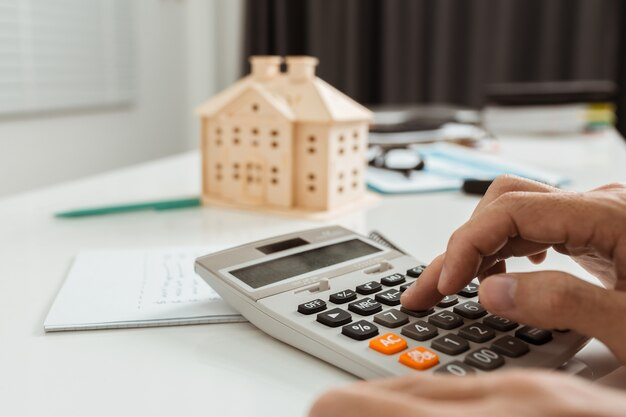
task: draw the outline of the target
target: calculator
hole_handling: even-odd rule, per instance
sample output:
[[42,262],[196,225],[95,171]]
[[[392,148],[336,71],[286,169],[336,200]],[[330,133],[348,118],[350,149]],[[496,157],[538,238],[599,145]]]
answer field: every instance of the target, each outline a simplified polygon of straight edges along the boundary
[[526,367],[559,368],[587,343],[587,338],[573,331],[542,329],[527,326],[490,313],[480,304],[478,297],[479,282],[472,281],[457,294],[445,296],[433,309],[415,311],[408,310],[400,305],[400,294],[420,277],[425,265],[398,249],[337,226],[331,226],[284,235],[247,244],[195,259],[195,270],[224,299],[259,329],[280,340],[364,379],[418,372],[451,374],[460,376],[509,368]]

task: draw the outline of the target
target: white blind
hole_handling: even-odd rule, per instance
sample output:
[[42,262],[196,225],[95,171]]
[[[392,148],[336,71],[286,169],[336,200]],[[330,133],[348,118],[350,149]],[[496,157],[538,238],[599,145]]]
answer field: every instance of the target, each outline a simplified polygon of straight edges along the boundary
[[127,103],[133,99],[132,24],[131,2],[123,0],[0,0],[0,114],[30,112]]

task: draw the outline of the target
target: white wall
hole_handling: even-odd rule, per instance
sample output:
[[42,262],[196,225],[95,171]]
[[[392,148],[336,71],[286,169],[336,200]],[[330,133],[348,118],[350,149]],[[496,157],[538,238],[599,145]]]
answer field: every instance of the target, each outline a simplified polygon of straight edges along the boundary
[[100,172],[182,151],[196,146],[197,123],[191,113],[194,106],[235,79],[239,75],[238,64],[241,54],[242,0],[135,0],[136,101],[127,107],[0,118],[0,196]]

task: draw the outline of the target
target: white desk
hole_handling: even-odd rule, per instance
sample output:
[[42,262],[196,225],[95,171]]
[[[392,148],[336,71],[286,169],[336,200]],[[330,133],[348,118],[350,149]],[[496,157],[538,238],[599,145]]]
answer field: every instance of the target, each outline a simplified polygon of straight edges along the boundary
[[[69,220],[52,219],[52,212],[73,207],[198,194],[198,155],[190,153],[66,184],[0,200],[0,414],[10,416],[110,416],[114,415],[157,416],[302,416],[317,395],[328,388],[356,380],[352,376],[269,337],[247,324],[229,324],[43,334],[42,323],[75,255],[80,249],[212,244],[218,242],[238,243],[322,224],[213,208],[134,213]],[[467,219],[478,199],[457,192],[425,195],[389,197],[372,206],[333,221],[364,233],[375,228],[426,262],[443,250],[450,232]],[[611,133],[600,138],[572,139],[508,139],[501,141],[504,157],[563,172],[572,178],[571,188],[582,190],[611,181],[626,181],[626,147],[620,137]],[[544,267],[559,268],[587,277],[575,263],[552,253]],[[615,364],[597,342],[591,355],[608,369]],[[512,262],[513,269],[535,268],[523,260]]]

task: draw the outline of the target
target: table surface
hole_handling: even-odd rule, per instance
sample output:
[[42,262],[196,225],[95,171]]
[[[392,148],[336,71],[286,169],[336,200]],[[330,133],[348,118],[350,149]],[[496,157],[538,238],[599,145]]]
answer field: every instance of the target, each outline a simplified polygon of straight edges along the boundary
[[[192,152],[0,200],[0,414],[27,416],[56,415],[142,415],[303,416],[316,396],[328,389],[357,380],[353,376],[267,336],[248,323],[51,333],[43,332],[43,321],[77,252],[86,249],[236,244],[311,227],[335,223],[363,233],[376,229],[418,258],[427,262],[444,249],[450,233],[468,218],[479,198],[455,192],[414,195],[388,196],[363,209],[329,221],[310,221],[216,208],[197,208],[158,212],[141,212],[77,219],[54,219],[51,213],[71,208],[199,194],[199,157]],[[571,179],[570,189],[583,190],[626,178],[626,146],[617,133],[611,132],[587,137],[555,138],[502,138],[501,153],[506,158],[568,175]],[[615,367],[615,359],[596,341],[578,355],[583,360],[594,363],[599,376]],[[592,278],[568,258],[552,253],[542,268],[562,269],[587,279]],[[511,261],[511,270],[527,270],[540,268],[524,260]]]

